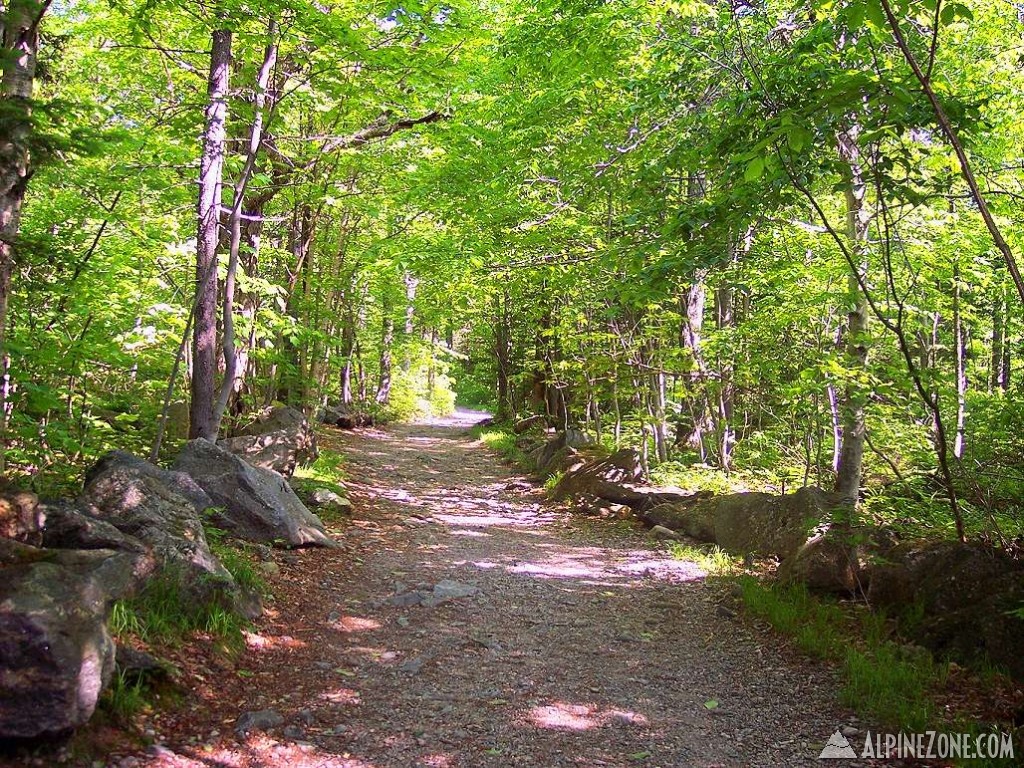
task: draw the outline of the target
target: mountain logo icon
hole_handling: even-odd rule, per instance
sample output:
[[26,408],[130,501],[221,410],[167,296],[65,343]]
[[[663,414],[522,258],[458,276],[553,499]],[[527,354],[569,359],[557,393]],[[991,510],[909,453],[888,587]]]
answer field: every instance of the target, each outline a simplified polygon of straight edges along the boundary
[[821,753],[819,755],[819,759],[843,759],[856,758],[857,754],[848,741],[838,729],[831,736]]

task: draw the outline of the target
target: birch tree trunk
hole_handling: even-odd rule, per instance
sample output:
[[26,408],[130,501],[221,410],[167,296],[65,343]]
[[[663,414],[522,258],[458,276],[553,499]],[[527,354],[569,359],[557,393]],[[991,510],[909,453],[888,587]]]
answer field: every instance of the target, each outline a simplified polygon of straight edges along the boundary
[[[859,128],[851,127],[838,135],[838,148],[846,173],[844,192],[846,207],[846,236],[855,268],[861,269],[868,235],[870,218],[865,206],[866,185],[857,144]],[[865,441],[865,395],[855,383],[847,383],[842,404],[842,443],[837,471],[836,494],[855,504],[859,497]],[[866,368],[868,350],[867,346],[868,314],[867,300],[861,290],[859,277],[853,271],[848,276],[847,302],[849,307],[846,332],[846,351],[847,365],[856,372]]]
[[10,359],[7,341],[8,329],[8,307],[12,284],[15,245],[19,234],[22,207],[28,182],[32,174],[31,159],[28,147],[32,98],[36,68],[39,23],[49,4],[26,0],[10,0],[6,5],[3,21],[0,93],[7,114],[0,132],[0,475],[5,474],[10,383]]
[[211,34],[211,55],[199,182],[195,317],[193,331],[190,417],[189,438],[216,440],[215,393],[218,288],[217,283],[217,254],[223,170],[226,145],[227,102],[232,42],[232,32],[220,28]]

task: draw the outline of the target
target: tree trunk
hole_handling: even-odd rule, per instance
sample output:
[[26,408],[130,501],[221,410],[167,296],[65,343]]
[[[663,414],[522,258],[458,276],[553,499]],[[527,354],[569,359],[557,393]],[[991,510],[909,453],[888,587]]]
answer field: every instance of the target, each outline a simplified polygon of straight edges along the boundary
[[378,386],[375,399],[377,403],[384,405],[389,402],[392,379],[392,348],[394,341],[394,319],[390,300],[384,300],[382,308],[381,343],[379,359],[379,371]]
[[[846,233],[854,268],[861,269],[868,235],[870,216],[864,205],[866,188],[857,140],[860,129],[854,126],[838,135],[838,148],[846,174],[844,189],[846,208]],[[842,407],[842,441],[835,491],[844,499],[856,504],[859,498],[865,442],[865,394],[856,383],[847,382]],[[849,273],[847,291],[849,311],[847,316],[846,343],[847,364],[854,371],[864,370],[867,362],[868,307],[857,274]]]
[[277,59],[277,45],[276,22],[270,21],[268,28],[268,41],[257,80],[254,104],[254,117],[250,128],[248,144],[243,167],[234,185],[232,206],[229,218],[229,260],[225,281],[223,315],[223,341],[224,375],[215,406],[211,429],[215,437],[219,433],[221,422],[230,398],[239,388],[239,373],[243,371],[236,348],[234,321],[234,301],[236,280],[243,235],[242,216],[243,201],[263,142],[265,111],[270,78]]
[[704,438],[713,428],[706,385],[707,373],[701,347],[706,291],[702,275],[698,275],[695,280],[679,297],[681,321],[679,340],[680,346],[690,355],[690,369],[685,379],[685,395],[683,399],[682,412],[676,426],[676,442],[700,451],[702,461],[706,458]]
[[991,358],[989,377],[990,392],[998,389],[1006,392],[1009,387],[1010,356],[1007,335],[1007,315],[1008,303],[1007,290],[1004,283],[1000,283],[997,288],[993,303],[992,318],[992,335]]
[[10,380],[10,355],[8,345],[8,306],[11,294],[16,244],[20,228],[21,212],[27,186],[32,173],[28,141],[31,130],[31,103],[36,69],[38,42],[38,25],[49,4],[26,0],[9,0],[3,20],[0,94],[5,112],[0,128],[0,476],[6,472],[6,459]]
[[348,306],[346,306],[342,330],[341,354],[343,358],[343,362],[340,374],[340,388],[341,402],[348,405],[353,401],[352,376],[354,364],[353,357],[355,346],[355,319],[354,314]]
[[[718,362],[719,383],[715,433],[717,438],[718,465],[724,470],[729,471],[733,438],[731,425],[734,406],[733,361],[727,358],[720,358]],[[715,290],[715,315],[716,329],[720,332],[733,328],[735,324],[734,303],[734,292],[730,286],[722,286]]]
[[512,347],[509,312],[509,297],[507,291],[495,295],[495,322],[494,333],[495,355],[497,363],[497,408],[496,419],[500,422],[511,418],[514,414],[511,405],[511,351]]
[[222,183],[226,138],[227,102],[232,41],[232,32],[222,29],[213,31],[202,154],[200,164],[197,243],[195,316],[193,330],[190,420],[189,439],[201,437],[216,440],[216,426],[214,422],[218,292],[217,279],[217,253]]
[[404,281],[406,293],[406,302],[404,322],[403,355],[402,369],[406,372],[411,371],[412,361],[412,340],[415,329],[415,302],[419,280],[416,276],[407,271],[404,275]]
[[954,255],[953,270],[953,334],[955,361],[955,373],[957,400],[956,427],[953,452],[956,459],[962,459],[965,447],[966,419],[966,400],[967,384],[965,350],[965,343],[961,305],[961,285],[958,259]]

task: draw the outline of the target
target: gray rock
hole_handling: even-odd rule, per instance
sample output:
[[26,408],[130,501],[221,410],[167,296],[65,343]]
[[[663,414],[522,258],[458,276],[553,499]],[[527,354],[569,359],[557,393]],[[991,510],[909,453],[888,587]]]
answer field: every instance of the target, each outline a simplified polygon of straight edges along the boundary
[[652,538],[666,540],[677,540],[681,538],[680,534],[665,527],[660,525],[656,525],[650,529],[649,534]]
[[576,496],[596,497],[611,502],[628,506],[639,512],[663,503],[687,501],[688,495],[664,489],[644,485],[639,453],[631,449],[623,449],[603,459],[577,463],[567,469],[551,494],[556,501]]
[[591,446],[594,441],[589,435],[581,430],[571,428],[557,434],[531,451],[528,455],[539,475],[546,476],[559,472],[566,472],[577,466],[581,466],[584,462],[577,449]]
[[316,508],[324,508],[351,513],[351,501],[335,492],[325,488],[316,488],[310,496],[310,501]]
[[115,659],[115,668],[118,673],[132,679],[164,679],[170,677],[174,674],[174,667],[168,662],[162,660],[145,651],[139,650],[126,645],[118,644],[116,648]]
[[895,614],[915,608],[920,614],[899,627],[905,636],[935,653],[966,664],[987,661],[1003,667],[1017,680],[1024,680],[1024,623],[1015,613],[1024,603],[1024,564],[987,545],[977,542],[938,541],[934,542],[910,542],[899,545],[885,555],[885,560],[870,565],[867,576],[869,581],[868,599],[871,604]]
[[244,736],[253,731],[264,731],[281,726],[284,722],[284,717],[274,709],[264,709],[264,710],[244,712],[237,720],[235,726],[236,735]]
[[45,524],[42,531],[42,543],[45,547],[63,549],[110,549],[128,552],[144,553],[148,551],[147,545],[137,538],[123,533],[112,523],[92,516],[77,503],[65,500],[44,503]]
[[255,420],[238,430],[236,435],[219,443],[228,450],[242,456],[249,463],[255,466],[275,471],[287,477],[292,475],[297,465],[315,460],[319,454],[315,433],[302,411],[288,406],[276,406],[258,414]]
[[802,583],[813,591],[826,593],[855,594],[863,591],[858,551],[850,531],[828,527],[810,538],[792,555],[781,562],[777,575],[781,583]]
[[28,544],[36,545],[40,544],[41,532],[45,518],[37,496],[31,492],[12,489],[7,489],[0,492],[0,537],[12,539]]
[[384,601],[391,605],[399,607],[404,607],[421,604],[431,597],[430,593],[419,591],[410,591],[391,596]]
[[514,424],[512,430],[515,435],[520,435],[533,429],[547,426],[547,417],[541,414],[525,417]]
[[278,406],[260,413],[255,420],[238,430],[236,435],[217,442],[222,448],[242,457],[252,466],[275,471],[286,477],[291,477],[297,465],[315,460],[318,455],[316,436],[304,414],[297,409],[285,406]]
[[288,725],[283,729],[282,734],[285,738],[294,741],[299,741],[305,738],[305,733],[303,729],[296,725]]
[[787,558],[795,554],[812,536],[814,529],[829,519],[840,504],[840,498],[809,486],[791,494],[780,496],[762,493],[741,493],[710,497],[695,497],[655,506],[644,514],[645,521],[653,525],[660,525],[699,540],[717,544],[730,552]]
[[86,722],[94,711],[99,695],[109,682],[114,668],[115,647],[106,626],[112,601],[129,595],[139,586],[139,556],[107,550],[43,550],[0,539],[0,565],[4,574],[0,584],[0,680],[4,694],[0,699],[0,739],[25,739],[64,734]]
[[425,657],[415,657],[405,661],[398,666],[398,670],[403,673],[411,675],[415,675],[419,673],[426,661]]
[[190,598],[202,602],[217,602],[227,607],[240,608],[247,603],[230,574],[210,551],[200,515],[214,503],[186,474],[164,470],[128,453],[116,451],[107,454],[88,472],[80,503],[89,516],[109,523],[122,533],[141,541],[151,548],[159,566],[169,576],[179,578],[183,589]]
[[188,442],[174,463],[175,468],[189,474],[213,500],[218,508],[212,516],[215,523],[239,538],[260,542],[282,543],[292,546],[312,545],[335,546],[335,542],[325,532],[322,522],[303,505],[283,477],[275,472],[250,466],[238,457],[202,438]]
[[474,596],[480,593],[480,589],[474,586],[450,580],[443,580],[435,585],[431,594],[431,600],[436,604],[446,601]]
[[327,424],[344,429],[353,429],[358,427],[373,426],[374,420],[371,415],[352,410],[350,406],[342,403],[326,407],[319,412],[318,419],[321,423]]

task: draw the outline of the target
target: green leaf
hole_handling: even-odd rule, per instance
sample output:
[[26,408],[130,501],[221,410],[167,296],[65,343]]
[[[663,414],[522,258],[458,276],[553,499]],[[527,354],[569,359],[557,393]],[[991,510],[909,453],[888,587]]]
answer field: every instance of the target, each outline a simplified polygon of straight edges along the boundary
[[715,699],[710,699],[704,702],[704,707],[709,710],[713,710],[719,707],[719,702]]
[[764,159],[760,157],[755,157],[747,166],[744,173],[744,179],[749,182],[757,180],[763,175],[765,168],[765,163]]

